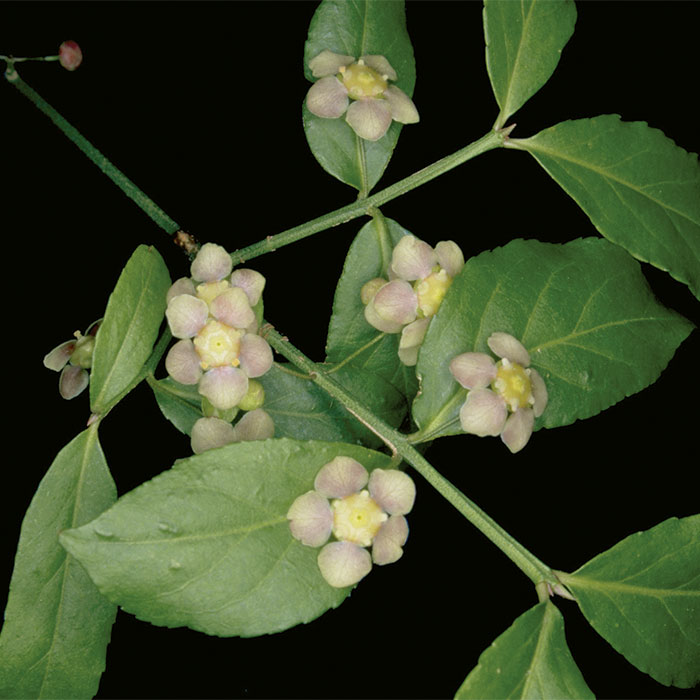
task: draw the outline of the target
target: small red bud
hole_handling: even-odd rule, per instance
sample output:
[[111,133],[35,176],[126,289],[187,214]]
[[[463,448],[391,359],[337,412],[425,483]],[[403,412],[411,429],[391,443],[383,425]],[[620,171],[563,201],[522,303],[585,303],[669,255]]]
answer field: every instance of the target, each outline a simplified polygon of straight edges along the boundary
[[62,43],[59,48],[59,62],[66,70],[73,71],[82,63],[82,52],[78,44],[74,40],[69,40]]

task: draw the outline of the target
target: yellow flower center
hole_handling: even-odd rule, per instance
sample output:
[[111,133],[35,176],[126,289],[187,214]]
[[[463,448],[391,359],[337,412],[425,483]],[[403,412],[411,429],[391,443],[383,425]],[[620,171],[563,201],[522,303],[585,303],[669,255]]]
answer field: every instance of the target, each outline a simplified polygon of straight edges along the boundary
[[444,297],[452,282],[452,279],[445,270],[437,266],[437,269],[425,278],[414,283],[414,287],[418,300],[418,306],[424,317],[430,317],[436,313]]
[[240,341],[243,332],[215,320],[209,320],[193,340],[196,351],[200,358],[200,365],[204,371],[211,367],[228,366],[239,366]]
[[333,514],[333,533],[337,539],[352,542],[363,547],[369,547],[381,526],[388,516],[370,496],[366,489],[360,492],[332,502]]
[[231,286],[229,281],[225,280],[218,281],[199,284],[196,289],[197,293],[197,297],[206,302],[209,307],[214,298],[225,291]]
[[367,97],[376,97],[382,94],[388,86],[387,80],[375,70],[365,65],[361,60],[346,67],[341,67],[340,72],[340,78],[352,99],[359,99]]
[[497,363],[497,375],[492,383],[492,387],[507,403],[511,411],[515,411],[519,408],[524,408],[534,404],[531,382],[529,376],[529,371],[517,363],[513,363],[505,358]]

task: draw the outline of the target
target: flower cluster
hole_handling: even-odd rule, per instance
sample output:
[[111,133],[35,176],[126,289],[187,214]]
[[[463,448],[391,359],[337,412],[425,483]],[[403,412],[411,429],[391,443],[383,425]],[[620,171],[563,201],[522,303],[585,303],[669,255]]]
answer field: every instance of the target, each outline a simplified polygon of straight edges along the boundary
[[96,335],[101,322],[101,318],[89,326],[84,335],[79,331],[74,332],[74,339],[63,342],[56,347],[45,356],[43,362],[44,366],[54,371],[61,372],[59,379],[59,393],[65,399],[71,399],[77,396],[89,385],[89,375],[88,371],[92,366]]
[[345,114],[346,121],[360,138],[375,142],[385,135],[393,120],[406,124],[419,122],[419,116],[414,103],[401,89],[388,83],[397,79],[396,71],[383,55],[366,55],[357,60],[351,56],[337,54],[325,49],[308,63],[313,75],[319,79],[310,89],[305,100],[309,111],[320,118],[338,118]]
[[260,377],[271,368],[273,360],[271,348],[257,332],[258,321],[253,308],[260,300],[265,282],[264,277],[251,269],[239,269],[232,271],[232,261],[225,249],[215,244],[208,243],[203,245],[191,265],[191,278],[181,278],[174,283],[168,293],[166,315],[173,336],[179,339],[168,352],[165,363],[167,371],[174,380],[184,385],[197,385],[199,392],[213,409],[224,412],[239,406],[249,393],[250,378]]
[[441,241],[434,248],[411,234],[402,238],[393,250],[389,273],[390,281],[383,278],[376,278],[366,283],[361,290],[362,301],[365,306],[365,319],[374,327],[385,333],[401,333],[398,355],[402,363],[409,366],[416,365],[419,347],[422,343],[432,316],[436,313],[453,279],[464,266],[464,257],[458,245],[452,241]]
[[535,418],[541,416],[546,407],[549,398],[544,381],[537,371],[529,367],[531,358],[522,343],[511,335],[503,332],[495,332],[488,337],[487,344],[491,351],[501,359],[497,362],[488,354],[476,352],[467,352],[454,357],[450,364],[450,371],[457,381],[468,390],[467,398],[460,411],[460,421],[463,431],[480,436],[499,436],[512,453],[518,452],[527,444],[532,432]]
[[[415,486],[411,478],[403,472],[393,469],[374,469],[370,475],[362,464],[349,457],[339,456],[322,467],[314,480],[314,489],[298,497],[292,504],[287,514],[292,535],[306,546],[321,547],[318,557],[318,566],[323,577],[333,587],[344,587],[354,585],[370,572],[373,563],[380,565],[392,563],[401,558],[408,533],[408,525],[405,516],[412,509],[415,498]],[[367,548],[372,547],[371,556]]]

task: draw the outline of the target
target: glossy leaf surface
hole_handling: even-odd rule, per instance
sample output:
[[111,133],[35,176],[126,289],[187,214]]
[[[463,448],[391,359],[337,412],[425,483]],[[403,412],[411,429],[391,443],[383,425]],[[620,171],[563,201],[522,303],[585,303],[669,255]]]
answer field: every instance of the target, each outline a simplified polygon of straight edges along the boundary
[[294,498],[313,488],[313,480],[321,467],[338,455],[347,455],[363,463],[368,470],[388,464],[387,456],[350,444],[276,439],[228,445],[178,462],[172,468],[120,498],[114,506],[91,523],[63,534],[60,542],[79,559],[104,595],[141,619],[167,627],[185,626],[217,636],[251,636],[277,632],[313,619],[342,602],[351,588],[333,589],[321,578],[316,561],[319,549],[305,546],[291,536],[286,514]]
[[588,687],[570,652],[566,642],[563,617],[555,605],[548,601],[543,601],[523,614],[481,654],[478,664],[469,674],[455,696],[459,700],[534,698],[594,698],[593,694]]
[[602,239],[587,238],[560,245],[518,240],[470,259],[454,281],[430,327],[419,356],[418,369],[422,389],[412,408],[414,419],[428,435],[460,433],[458,412],[467,394],[448,372],[451,359],[463,351],[489,352],[486,342],[492,332],[503,331],[519,339],[530,353],[531,365],[544,378],[550,399],[544,414],[535,422],[535,427],[557,427],[590,417],[654,382],[693,327],[686,319],[660,305],[651,293],[638,263],[618,247]]
[[484,32],[486,44],[486,64],[493,91],[501,111],[496,124],[497,128],[504,126],[508,118],[514,113],[547,82],[557,66],[563,49],[573,33],[576,20],[576,9],[573,0],[523,0],[519,2],[499,0],[484,0]]
[[[380,0],[323,0],[312,18],[304,54],[304,67],[307,80],[315,81],[307,63],[324,50],[355,57],[378,54],[385,56],[397,73],[397,80],[392,82],[411,97],[415,81],[415,66],[412,47],[407,31],[404,4],[403,0],[384,2]],[[334,119],[320,118],[310,113],[304,103],[303,112],[304,129],[312,152],[323,168],[333,176],[365,193],[369,192],[380,178],[396,145],[402,127],[394,121],[386,134],[376,142],[359,139],[343,117]]]
[[167,292],[170,285],[169,273],[160,255],[155,249],[141,245],[135,251],[124,268],[110,297],[103,321],[97,334],[90,383],[90,400],[92,412],[99,414],[110,408],[112,403],[125,391],[138,375],[151,352],[164,316]]
[[653,264],[687,285],[700,299],[700,168],[697,155],[680,148],[660,131],[642,122],[623,122],[617,115],[604,115],[599,117],[562,122],[530,138],[512,140],[508,145],[529,151],[552,177],[582,208],[602,235],[623,247],[640,260]]
[[41,482],[23,521],[0,642],[0,698],[91,698],[96,694],[100,678],[105,666],[106,650],[117,608],[101,595],[78,562],[59,545],[58,534],[64,529],[80,526],[96,517],[116,501],[116,490],[97,438],[97,425],[93,425],[75,438],[59,453]]
[[671,518],[646,531],[633,534],[594,558],[572,574],[561,574],[560,578],[575,595],[583,613],[594,628],[619,652],[638,668],[663,684],[689,688],[700,682],[700,514],[681,519]]

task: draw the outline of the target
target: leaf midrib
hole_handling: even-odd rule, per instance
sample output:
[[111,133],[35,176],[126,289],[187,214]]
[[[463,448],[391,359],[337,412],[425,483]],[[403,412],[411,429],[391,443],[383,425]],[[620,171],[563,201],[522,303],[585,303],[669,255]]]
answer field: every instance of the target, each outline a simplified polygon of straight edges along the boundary
[[649,597],[661,598],[669,596],[678,597],[696,596],[700,599],[700,591],[686,589],[656,588],[622,583],[618,581],[602,581],[599,579],[575,575],[567,578],[565,583],[575,588],[577,586],[587,589],[591,589],[605,591],[612,591],[628,595],[641,595]]

